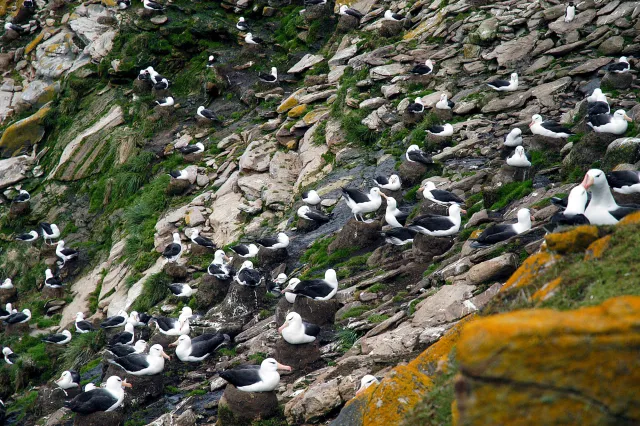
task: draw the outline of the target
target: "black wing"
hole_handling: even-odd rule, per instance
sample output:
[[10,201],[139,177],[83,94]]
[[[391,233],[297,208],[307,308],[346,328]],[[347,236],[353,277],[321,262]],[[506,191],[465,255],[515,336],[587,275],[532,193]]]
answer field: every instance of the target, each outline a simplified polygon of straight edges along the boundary
[[448,191],[435,189],[430,191],[432,195],[436,200],[447,203],[452,202],[463,204],[464,202],[462,199],[453,193]]
[[430,127],[427,130],[432,133],[440,133],[444,131],[444,126],[438,125],[434,125]]
[[85,320],[76,322],[76,326],[82,330],[94,330],[93,324],[88,321],[83,321]]
[[623,71],[629,68],[629,64],[624,62],[619,62],[612,64],[607,68],[611,71]]
[[15,324],[25,320],[27,318],[26,314],[22,313],[23,312],[19,312],[14,314],[13,314],[6,319],[5,321],[9,324]]
[[626,186],[631,186],[640,183],[640,177],[638,171],[614,171],[606,174],[606,175],[609,186],[613,188],[620,188]]
[[224,335],[220,334],[210,335],[213,338],[206,339],[202,339],[198,340],[192,339],[192,347],[191,356],[197,357],[201,357],[205,355],[213,353],[225,340]]
[[238,280],[250,286],[254,286],[258,285],[261,279],[261,274],[256,269],[250,269],[242,269],[238,274]]
[[181,249],[180,245],[175,243],[171,243],[164,250],[162,255],[165,257],[172,257],[176,256],[180,253]]
[[419,113],[423,111],[424,111],[424,106],[420,104],[416,103],[411,103],[413,104],[409,104],[407,108],[407,111],[414,113]]
[[611,122],[611,116],[608,114],[601,114],[597,115],[593,115],[589,116],[587,121],[593,126],[596,127],[605,125]]
[[154,317],[154,319],[157,323],[160,328],[165,331],[170,330],[174,328],[177,321],[177,320],[173,318],[163,317]]
[[410,151],[407,155],[410,160],[424,164],[432,164],[432,159],[431,157],[426,155],[421,151]]
[[259,244],[265,247],[271,247],[279,242],[278,241],[276,238],[263,238],[265,239],[260,239],[256,241]]
[[414,66],[412,70],[410,72],[414,74],[427,74],[431,72],[432,70],[433,69],[424,64],[420,64],[415,66]]
[[317,325],[305,322],[303,322],[304,329],[304,333],[307,335],[312,336],[318,336],[321,330],[321,328]]
[[179,295],[182,291],[183,285],[181,284],[170,284],[169,287],[170,291],[175,295]]
[[621,205],[615,210],[610,210],[609,213],[618,220],[620,220],[625,217],[625,216],[638,211],[639,209],[640,211],[640,205],[635,205],[632,204],[628,205]]
[[108,318],[107,319],[107,320],[101,323],[100,326],[102,328],[106,328],[115,327],[120,325],[124,323],[125,319],[121,316],[116,316]]
[[447,102],[449,107],[452,108],[456,105],[455,104],[453,101],[449,100]]
[[582,214],[567,216],[563,212],[559,212],[551,216],[550,223],[544,226],[545,230],[552,232],[559,227],[566,227],[571,226],[586,225],[591,224],[587,217]]
[[197,236],[194,241],[197,243],[197,244],[205,247],[214,248],[216,247],[212,240],[202,236]]
[[169,175],[174,178],[177,178],[181,176],[181,172],[176,170],[169,172]]
[[68,337],[62,334],[54,334],[46,337],[42,339],[42,341],[50,343],[58,343],[63,341]]
[[330,217],[320,212],[312,211],[307,212],[306,215],[309,219],[314,221],[316,222],[325,223],[330,221]]
[[325,281],[320,279],[314,280],[305,280],[300,282],[291,292],[297,294],[305,296],[311,298],[315,298],[326,297],[332,290]]
[[208,271],[209,275],[220,276],[226,276],[233,275],[233,272],[229,270],[224,269],[221,265],[214,264],[210,264],[208,268]]
[[234,246],[230,248],[233,251],[239,255],[243,256],[247,256],[245,255],[249,254],[249,250],[247,246],[243,245],[237,245],[239,246]]
[[261,381],[258,368],[235,368],[231,370],[227,370],[220,373],[220,377],[237,387],[249,386],[250,385]]
[[588,106],[588,115],[590,116],[594,115],[607,114],[610,112],[610,107],[608,103],[603,101],[599,101],[597,102],[589,103]]
[[72,399],[71,401],[65,402],[65,405],[73,411],[82,414],[90,414],[99,411],[105,411],[115,404],[116,400],[106,389],[95,389],[88,392],[81,393]]
[[124,357],[118,358],[114,360],[110,360],[110,362],[117,365],[121,367],[126,371],[131,372],[139,371],[149,367],[149,364],[147,360],[147,355],[143,354],[131,354]]
[[118,358],[128,356],[126,355],[132,354],[136,351],[135,347],[131,345],[116,344],[106,349],[109,353],[110,352]]
[[396,220],[400,223],[400,224],[405,225],[407,219],[409,215],[409,213],[407,212],[399,211],[399,214],[395,215]]
[[182,154],[189,154],[197,152],[201,149],[195,145],[188,145],[190,146],[183,147],[179,149]]
[[497,79],[498,80],[494,80],[486,84],[499,88],[502,87],[506,87],[510,85],[510,81],[503,80]]
[[552,121],[545,121],[540,125],[546,129],[556,133],[562,133],[573,134],[570,130],[556,122]]
[[66,248],[61,250],[60,249],[60,253],[65,256],[70,256],[77,255],[78,253],[77,251],[73,249]]
[[81,384],[80,383],[81,379],[79,373],[78,373],[75,371],[71,370],[69,371],[72,377],[73,383]]
[[414,219],[412,223],[408,226],[411,228],[422,227],[431,231],[444,231],[452,228],[453,224],[450,219],[446,216],[421,216]]
[[342,188],[342,192],[344,197],[352,200],[356,203],[360,204],[361,203],[365,203],[371,201],[369,197],[366,194],[359,190],[350,188]]
[[132,333],[128,332],[124,331],[126,332],[121,332],[116,334],[111,338],[109,342],[109,346],[113,346],[117,344],[127,344],[131,341],[133,337]]
[[214,113],[211,110],[205,109],[201,111],[201,114],[205,117],[211,120],[216,120],[217,118]]
[[53,231],[50,224],[48,223],[42,223],[39,225],[43,232],[49,235],[53,234]]
[[357,18],[360,19],[364,16],[362,13],[357,10],[351,8],[347,8],[345,12],[346,14]]
[[377,183],[380,185],[386,185],[390,182],[389,181],[385,176],[376,176],[375,179],[376,183]]
[[499,224],[489,227],[475,240],[479,243],[484,244],[494,244],[508,239],[513,236],[517,235],[511,224]]

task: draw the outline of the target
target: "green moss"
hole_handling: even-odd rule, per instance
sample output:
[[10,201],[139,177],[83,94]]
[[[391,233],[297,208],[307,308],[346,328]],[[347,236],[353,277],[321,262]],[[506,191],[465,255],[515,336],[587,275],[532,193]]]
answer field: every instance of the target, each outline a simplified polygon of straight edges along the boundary
[[32,391],[19,398],[14,401],[9,405],[7,409],[7,413],[9,416],[16,415],[14,420],[19,423],[23,421],[27,413],[34,413],[36,410],[36,404],[38,395],[38,391]]
[[388,319],[389,317],[388,315],[380,314],[371,314],[367,319],[370,323],[374,323],[375,324],[380,323]]
[[372,293],[377,293],[384,290],[385,289],[385,285],[381,283],[376,283],[368,288],[367,291],[371,292]]
[[344,312],[341,317],[342,320],[350,318],[358,317],[364,313],[372,309],[371,308],[370,306],[362,305],[360,306],[353,307]]
[[248,356],[248,359],[252,361],[257,365],[261,363],[268,357],[268,353],[258,352]]
[[339,351],[343,353],[347,352],[348,350],[352,348],[360,337],[359,333],[353,330],[344,328],[339,330],[336,334],[337,341],[339,342]]
[[495,196],[497,200],[490,207],[491,210],[498,210],[503,208],[513,201],[520,199],[532,192],[532,180],[528,180],[523,182],[514,182],[506,184],[499,188]]
[[102,361],[102,359],[98,358],[97,358],[82,366],[79,371],[82,375],[83,374],[97,367]]
[[141,294],[136,300],[131,309],[141,312],[147,312],[158,303],[170,295],[168,288],[168,284],[172,282],[171,278],[163,272],[161,272],[149,276],[144,282]]

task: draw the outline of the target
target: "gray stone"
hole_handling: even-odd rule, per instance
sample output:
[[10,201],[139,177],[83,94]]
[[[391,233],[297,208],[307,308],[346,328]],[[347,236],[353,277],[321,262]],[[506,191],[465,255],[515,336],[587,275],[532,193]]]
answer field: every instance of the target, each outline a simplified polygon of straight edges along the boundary
[[607,39],[598,47],[598,51],[603,55],[615,55],[621,53],[624,47],[625,41],[623,37],[619,36],[614,36]]
[[506,253],[496,258],[491,259],[473,266],[467,273],[467,279],[470,283],[475,285],[490,281],[494,281],[507,278],[509,276],[517,269],[518,257],[512,253]]
[[318,55],[307,54],[286,72],[292,74],[300,73],[306,70],[323,61],[324,59],[323,55]]

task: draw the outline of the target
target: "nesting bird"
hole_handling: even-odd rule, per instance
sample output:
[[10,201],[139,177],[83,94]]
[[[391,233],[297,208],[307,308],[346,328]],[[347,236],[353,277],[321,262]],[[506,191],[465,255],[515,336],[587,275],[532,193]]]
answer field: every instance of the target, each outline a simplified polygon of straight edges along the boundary
[[383,189],[386,189],[390,191],[396,191],[401,189],[401,181],[398,175],[392,174],[388,179],[384,176],[379,175],[374,178],[375,183],[376,182],[377,186]]
[[323,224],[328,222],[331,220],[331,216],[325,214],[319,211],[310,209],[307,205],[300,207],[297,211],[297,215],[302,218],[306,220],[311,221],[318,224]]
[[77,312],[76,316],[75,323],[76,332],[83,334],[95,331],[93,324],[88,321],[85,320],[83,312]]
[[427,59],[424,64],[418,64],[413,67],[410,72],[410,73],[420,75],[428,75],[432,73],[434,68],[433,63],[431,59]]
[[486,246],[495,244],[508,239],[531,229],[533,217],[528,209],[523,208],[518,211],[517,216],[518,221],[514,224],[495,224],[486,229],[475,239],[470,239],[472,242],[470,247],[477,248],[486,247]]
[[631,194],[640,192],[640,173],[637,171],[631,171],[626,170],[622,171],[613,171],[606,174],[607,181],[611,189],[615,192],[623,194]]
[[216,249],[216,245],[213,242],[213,241],[208,238],[199,235],[199,230],[197,229],[193,229],[190,239],[196,245],[212,249]]
[[67,262],[78,257],[78,251],[70,248],[66,248],[64,240],[61,240],[57,242],[56,254],[61,260],[63,266]]
[[417,97],[415,100],[415,102],[411,103],[407,106],[407,112],[411,113],[412,114],[420,114],[424,112],[425,107],[423,102],[421,98]]
[[364,375],[361,380],[359,389],[356,391],[356,395],[360,394],[361,393],[369,387],[375,384],[380,384],[379,379],[372,375]]
[[446,93],[442,93],[440,97],[440,100],[436,103],[435,107],[438,109],[447,110],[451,110],[455,105],[456,104],[452,101],[450,99],[449,101]]
[[219,120],[215,114],[211,110],[207,109],[203,106],[199,106],[196,113],[200,117],[210,121],[219,121]]
[[24,203],[30,201],[31,196],[30,195],[28,191],[20,189],[22,190],[19,190],[19,194],[10,201],[13,203]]
[[592,115],[587,118],[587,123],[596,133],[607,133],[617,135],[621,135],[627,132],[628,122],[632,122],[632,119],[627,115],[625,111],[620,109],[616,111],[613,115],[607,114]]
[[460,204],[464,204],[463,200],[455,194],[449,191],[436,189],[436,185],[432,181],[427,181],[425,185],[420,187],[417,192],[422,192],[424,198],[440,205]]
[[204,152],[205,148],[203,143],[199,142],[198,143],[191,145],[189,145],[179,148],[179,151],[184,155],[188,155],[199,154],[203,152]]
[[270,237],[259,239],[256,242],[260,245],[266,249],[274,250],[279,249],[287,248],[290,241],[288,236],[284,233],[280,231],[275,238]]
[[116,376],[112,376],[107,379],[105,388],[96,388],[86,392],[81,393],[75,397],[71,401],[67,401],[63,404],[72,411],[78,413],[86,415],[101,411],[105,412],[109,412],[114,410],[120,406],[124,400],[124,387],[132,387],[130,384]]
[[61,278],[58,276],[54,276],[51,270],[49,268],[45,270],[45,286],[52,288],[58,288],[62,287],[63,284]]
[[505,80],[497,79],[490,82],[486,83],[489,87],[497,91],[513,91],[517,90],[518,86],[518,77],[517,73],[512,73],[509,81]]
[[591,224],[596,225],[611,225],[615,224],[624,217],[629,214],[639,210],[640,206],[634,205],[628,206],[618,205],[612,195],[606,176],[602,170],[596,169],[590,169],[586,174],[581,184],[585,189],[590,191],[592,195],[591,199],[585,210],[585,215]]
[[28,323],[27,322],[32,318],[31,311],[28,309],[24,309],[20,312],[12,313],[5,321],[6,323],[11,325]]
[[162,254],[169,262],[177,262],[183,250],[179,233],[175,232],[173,235],[173,242],[167,245]]
[[71,341],[72,337],[71,333],[67,330],[65,330],[60,333],[48,335],[42,339],[43,342],[48,343],[59,345],[64,345]]
[[218,348],[226,343],[230,340],[229,336],[225,334],[216,333],[214,334],[203,334],[192,339],[187,335],[180,336],[176,342],[169,344],[169,346],[176,347],[175,351],[177,358],[184,362],[199,362],[204,360],[214,353]]
[[303,296],[317,300],[328,300],[334,297],[337,292],[338,286],[337,276],[335,270],[329,268],[325,273],[325,279],[314,279],[302,281],[296,278],[291,279],[284,291],[287,292]]
[[417,232],[408,228],[399,227],[395,228],[391,228],[379,234],[384,238],[386,243],[399,246],[411,243],[417,234]]
[[118,366],[130,374],[137,376],[147,376],[161,373],[164,369],[165,359],[170,360],[170,356],[165,353],[161,345],[155,343],[149,350],[149,354],[131,354],[124,357],[109,360],[110,363]]
[[429,214],[416,217],[408,227],[408,228],[425,235],[440,237],[443,236],[450,236],[455,234],[459,231],[461,223],[461,213],[467,213],[457,204],[452,204],[449,207],[447,216]]
[[516,167],[525,168],[531,167],[531,163],[526,156],[525,151],[523,146],[517,146],[513,155],[506,160],[506,163],[510,166]]
[[342,5],[339,10],[339,14],[342,15],[346,15],[351,16],[357,19],[357,20],[361,20],[364,16],[361,12],[353,8],[350,8],[346,5]]
[[80,388],[80,380],[81,382],[80,376],[76,371],[70,370],[65,370],[61,375],[55,382],[58,387],[63,390],[70,389],[75,387]]
[[243,31],[244,32],[249,31],[249,26],[244,17],[240,17],[237,23],[236,22],[236,27],[239,31]]
[[398,22],[404,20],[405,18],[404,16],[393,12],[390,10],[386,10],[384,14],[384,15],[383,19],[386,20]]
[[255,257],[259,251],[258,247],[254,244],[240,244],[229,248],[241,257],[247,259]]
[[428,165],[433,164],[432,158],[421,150],[418,145],[410,145],[406,152],[405,156],[408,162],[419,163],[424,165]]
[[263,277],[258,270],[254,269],[253,264],[250,260],[246,260],[241,266],[234,278],[238,284],[250,287],[254,287],[259,286],[262,281]]
[[173,106],[175,103],[174,98],[170,96],[164,98],[162,98],[155,101],[155,102],[158,106],[165,107]]
[[624,56],[619,58],[618,62],[613,64],[609,65],[608,69],[610,72],[617,73],[625,73],[630,71],[630,65],[627,57]]
[[247,33],[244,38],[245,43],[251,45],[256,45],[263,44],[264,42],[264,40],[260,39],[262,38],[254,37],[252,33]]
[[295,312],[291,312],[286,315],[285,322],[278,329],[284,340],[288,343],[294,345],[304,344],[314,342],[317,338],[320,332],[320,327],[314,324],[304,322],[299,314]]
[[549,232],[556,232],[560,228],[571,226],[591,224],[585,215],[585,211],[588,200],[587,190],[582,185],[578,185],[571,190],[568,197],[567,206],[565,210],[557,213],[552,216],[549,223],[543,227]]
[[29,231],[31,232],[20,234],[14,238],[18,241],[28,242],[32,242],[36,240],[39,236],[38,232],[36,231]]
[[318,194],[315,190],[310,190],[302,193],[302,200],[307,204],[312,206],[316,206],[320,204],[322,200]]
[[169,289],[175,297],[190,297],[197,292],[197,289],[193,289],[190,285],[183,283],[173,283],[168,285]]
[[274,358],[268,358],[261,362],[261,366],[243,365],[221,372],[220,376],[229,383],[233,385],[239,390],[245,392],[270,392],[277,388],[280,380],[280,376],[277,371],[279,369],[291,371],[291,367],[278,363]]
[[11,278],[7,278],[1,283],[0,284],[0,289],[9,290],[14,288]]
[[426,130],[427,133],[437,136],[442,137],[451,137],[454,132],[453,127],[450,123],[446,123],[442,125],[433,125]]
[[532,120],[529,126],[531,131],[534,135],[538,135],[553,138],[567,138],[573,134],[570,130],[565,127],[554,121],[549,120],[543,121],[542,117],[538,114],[532,115]]
[[137,354],[142,353],[146,350],[147,346],[147,342],[144,340],[137,340],[133,346],[131,345],[117,344],[106,348],[105,351],[110,353],[117,357],[123,357],[132,354]]
[[266,83],[276,83],[278,80],[278,72],[276,67],[272,67],[270,72],[269,74],[265,73],[259,73],[258,76],[259,80]]
[[214,255],[214,259],[207,269],[209,275],[211,275],[219,279],[224,280],[231,278],[233,274],[233,270],[229,264],[230,260],[226,255],[223,250],[217,250]]

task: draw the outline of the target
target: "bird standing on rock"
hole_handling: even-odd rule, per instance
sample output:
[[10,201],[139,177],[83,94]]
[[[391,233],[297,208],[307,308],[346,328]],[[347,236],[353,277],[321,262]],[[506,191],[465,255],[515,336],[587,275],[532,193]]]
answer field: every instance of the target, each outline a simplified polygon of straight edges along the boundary
[[575,6],[573,2],[569,2],[565,10],[564,23],[568,23],[573,21],[575,17]]
[[382,201],[380,189],[376,187],[370,189],[369,194],[367,194],[357,189],[349,188],[342,188],[342,195],[350,209],[356,220],[364,221],[363,214],[374,212],[380,208]]
[[203,106],[199,106],[197,110],[197,115],[202,118],[212,121],[220,121],[216,115],[211,110],[207,109]]
[[169,262],[177,262],[183,250],[179,233],[175,232],[173,235],[173,242],[166,246],[166,247],[162,254]]

